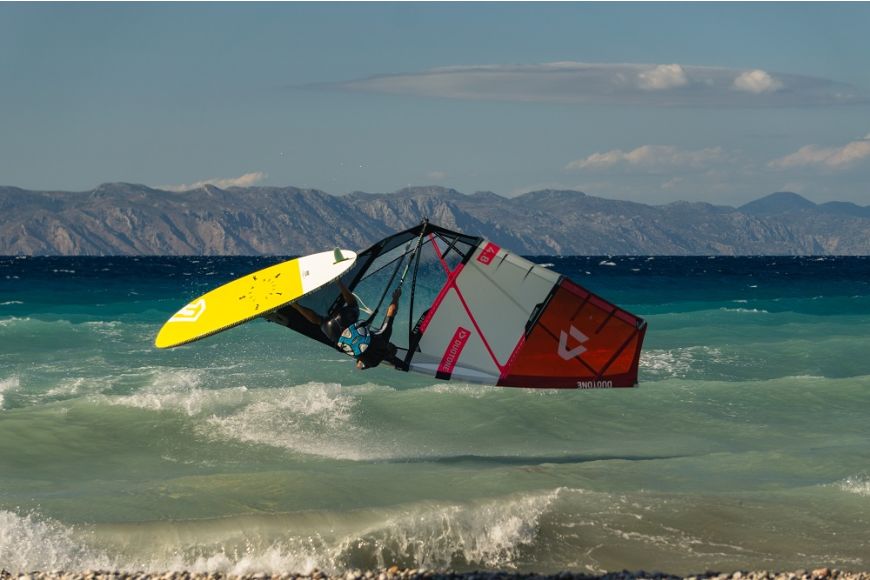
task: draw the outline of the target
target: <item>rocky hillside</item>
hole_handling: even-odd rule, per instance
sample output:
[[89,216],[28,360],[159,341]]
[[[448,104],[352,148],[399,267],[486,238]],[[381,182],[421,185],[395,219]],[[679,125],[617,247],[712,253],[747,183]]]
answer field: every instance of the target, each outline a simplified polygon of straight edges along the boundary
[[592,197],[576,191],[540,190],[510,199],[486,191],[469,195],[439,187],[408,188],[388,194],[358,192],[340,197],[316,190],[281,187],[218,188],[210,185],[185,192],[170,192],[135,184],[111,183],[86,192],[40,192],[0,186],[0,255],[103,255],[302,254],[339,246],[361,249],[392,232],[418,223],[423,216],[445,227],[480,234],[523,254],[717,254],[736,255],[759,254],[870,254],[870,208],[842,202],[816,204],[794,193],[776,193],[737,208],[700,203],[679,202],[658,206]]

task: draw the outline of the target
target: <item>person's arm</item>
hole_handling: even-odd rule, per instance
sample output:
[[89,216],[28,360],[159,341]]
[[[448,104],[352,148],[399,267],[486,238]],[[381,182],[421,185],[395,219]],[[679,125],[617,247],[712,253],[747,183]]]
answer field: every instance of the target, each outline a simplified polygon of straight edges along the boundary
[[321,325],[323,320],[322,317],[312,310],[299,304],[294,302],[290,305],[306,319],[310,322],[317,325]]
[[401,295],[401,289],[397,288],[393,293],[392,297],[392,301],[388,307],[386,315],[387,318],[392,318],[396,315],[398,307],[398,302]]
[[356,306],[357,302],[356,298],[353,294],[344,284],[341,280],[338,280],[338,284],[341,291],[342,296],[346,304],[350,306]]

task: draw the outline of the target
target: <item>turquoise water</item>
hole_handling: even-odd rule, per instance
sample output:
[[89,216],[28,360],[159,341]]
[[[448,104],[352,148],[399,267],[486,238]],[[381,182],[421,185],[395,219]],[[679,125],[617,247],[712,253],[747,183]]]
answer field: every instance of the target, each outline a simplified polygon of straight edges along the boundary
[[94,568],[243,572],[324,569],[389,565],[530,571],[656,569],[677,573],[747,568],[870,568],[870,258],[586,258],[537,258],[649,321],[639,389],[588,391],[539,391],[447,383],[385,369],[357,372],[349,359],[278,326],[257,321],[183,348],[158,352],[151,343],[162,322],[189,299],[221,283],[276,261],[256,258],[0,258],[0,567],[12,570]]

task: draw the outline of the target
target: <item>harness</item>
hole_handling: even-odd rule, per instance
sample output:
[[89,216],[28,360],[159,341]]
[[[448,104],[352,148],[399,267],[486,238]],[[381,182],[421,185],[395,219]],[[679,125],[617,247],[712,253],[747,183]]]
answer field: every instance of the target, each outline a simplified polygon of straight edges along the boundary
[[361,356],[369,347],[372,338],[366,323],[362,322],[356,322],[345,329],[342,333],[337,342],[338,346],[347,354],[355,358]]

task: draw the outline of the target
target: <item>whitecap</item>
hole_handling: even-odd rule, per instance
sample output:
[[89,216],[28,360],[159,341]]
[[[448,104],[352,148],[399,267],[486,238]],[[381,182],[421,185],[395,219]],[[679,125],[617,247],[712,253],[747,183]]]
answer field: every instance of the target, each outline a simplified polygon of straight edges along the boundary
[[81,324],[86,328],[95,330],[94,331],[98,334],[112,338],[118,338],[121,334],[122,323],[119,321],[91,321]]
[[64,399],[85,395],[96,394],[111,389],[115,380],[113,377],[107,376],[101,377],[68,377],[62,380],[55,386],[50,389],[45,393],[45,398]]
[[19,376],[15,375],[6,379],[0,380],[0,410],[2,410],[4,403],[4,394],[20,388],[20,380]]
[[[364,538],[356,541],[358,545],[387,549],[387,556],[408,554],[415,567],[446,568],[462,563],[494,569],[516,569],[522,547],[534,544],[537,538],[540,520],[562,493],[563,487],[552,491],[518,494],[464,504],[442,505],[404,510],[398,515],[388,516],[380,527],[369,531]],[[378,557],[378,566],[382,567],[390,563],[380,553]]]
[[222,413],[215,413],[208,417],[201,430],[203,435],[281,448],[296,452],[336,459],[362,460],[382,458],[393,454],[372,444],[365,428],[360,425],[354,411],[359,403],[359,395],[378,387],[372,385],[359,388],[346,388],[339,384],[313,382],[297,386],[248,392],[236,407]]
[[670,378],[687,378],[695,372],[701,372],[709,363],[734,365],[738,363],[737,357],[724,354],[720,348],[707,346],[693,346],[665,350],[655,349],[646,349],[641,352],[640,367],[644,374],[650,373],[657,377]]
[[540,521],[565,492],[579,491],[559,488],[459,502],[427,501],[347,512],[334,511],[251,517],[243,516],[204,521],[151,522],[132,525],[98,525],[82,528],[32,514],[22,515],[9,511],[0,511],[0,554],[5,554],[3,567],[14,572],[34,570],[81,570],[156,571],[188,570],[195,573],[221,573],[232,575],[294,571],[308,573],[315,568],[332,573],[373,563],[380,568],[396,563],[407,567],[436,569],[459,566],[517,570],[524,550],[540,541]]
[[247,387],[239,387],[212,390],[200,388],[203,382],[203,374],[201,370],[185,369],[157,369],[152,371],[152,377],[149,384],[130,395],[109,398],[111,404],[157,411],[168,411],[181,412],[189,416],[196,416],[206,412],[214,412],[221,408],[240,404]]
[[504,391],[504,388],[490,386],[465,383],[439,383],[426,387],[420,390],[436,393],[443,394],[459,395],[479,399],[484,397],[489,394],[496,394]]
[[22,572],[39,569],[43,570],[108,569],[115,568],[105,553],[92,549],[79,536],[75,529],[50,519],[41,519],[32,514],[20,515],[10,511],[0,510],[0,554],[4,555],[2,566],[9,570]]
[[843,491],[865,497],[870,497],[870,474],[864,473],[859,474],[848,477],[836,483],[835,486]]
[[0,327],[4,327],[11,326],[18,322],[29,322],[33,320],[28,317],[12,317],[7,317],[9,318],[0,319]]

